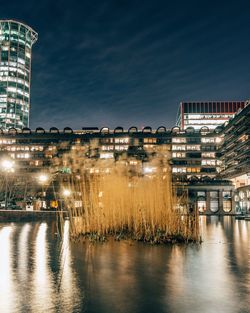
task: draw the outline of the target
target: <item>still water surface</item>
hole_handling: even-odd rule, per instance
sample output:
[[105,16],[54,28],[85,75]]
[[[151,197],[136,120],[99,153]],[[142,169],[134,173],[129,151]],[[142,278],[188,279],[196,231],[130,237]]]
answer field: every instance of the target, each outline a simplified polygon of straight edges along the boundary
[[200,245],[153,246],[126,242],[111,242],[93,245],[70,242],[68,236],[68,225],[66,224],[63,243],[55,236],[56,229],[54,223],[16,223],[0,224],[0,312],[6,313],[75,312],[135,313],[139,312],[158,313],[250,313],[250,222],[242,221],[236,221],[230,217],[201,217],[201,230],[204,242]]

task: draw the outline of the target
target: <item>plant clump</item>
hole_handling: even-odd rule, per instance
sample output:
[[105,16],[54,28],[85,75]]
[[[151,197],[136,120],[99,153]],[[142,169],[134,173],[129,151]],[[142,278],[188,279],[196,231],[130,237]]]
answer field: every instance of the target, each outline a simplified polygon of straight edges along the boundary
[[70,196],[65,200],[69,213],[72,238],[76,239],[84,237],[91,241],[105,242],[111,235],[115,240],[130,239],[155,244],[198,241],[199,235],[198,217],[195,211],[189,215],[187,200],[185,205],[180,205],[180,200],[183,204],[183,199],[178,199],[172,181],[171,168],[169,164],[169,151],[161,147],[147,163],[141,161],[134,158],[122,157],[117,160],[103,159],[79,158],[75,151],[66,157],[66,161],[70,163],[73,170],[68,182],[62,182],[63,188],[68,188],[72,191]]

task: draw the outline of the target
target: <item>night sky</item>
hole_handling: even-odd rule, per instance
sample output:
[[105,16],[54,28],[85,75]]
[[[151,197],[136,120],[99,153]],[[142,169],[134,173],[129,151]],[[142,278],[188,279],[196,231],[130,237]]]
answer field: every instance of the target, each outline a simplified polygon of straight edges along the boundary
[[47,128],[53,126],[61,127],[70,126],[75,129],[90,126],[128,127],[134,125],[140,127],[149,125],[155,127],[162,125],[172,127],[175,123],[177,109],[180,101],[219,100],[247,100],[250,96],[250,1],[179,1],[135,0],[127,1],[117,0],[113,1],[75,0],[60,1],[50,0],[33,1],[28,0],[1,1],[0,18],[12,18],[24,21],[39,33],[39,39],[33,47],[30,126],[34,128],[40,126]]

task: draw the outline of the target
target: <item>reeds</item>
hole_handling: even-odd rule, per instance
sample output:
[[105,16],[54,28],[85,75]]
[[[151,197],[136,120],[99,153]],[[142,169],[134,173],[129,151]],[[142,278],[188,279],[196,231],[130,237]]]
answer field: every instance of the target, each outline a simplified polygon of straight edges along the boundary
[[180,210],[179,200],[173,187],[168,153],[161,148],[147,164],[137,160],[125,157],[117,161],[109,160],[92,160],[88,158],[79,158],[75,152],[68,157],[76,175],[71,174],[70,181],[62,183],[64,188],[70,188],[72,192],[70,197],[66,201],[66,205],[69,211],[71,230],[71,236],[76,239],[82,237],[102,241],[112,236],[117,240],[128,238],[146,242],[155,243],[197,241],[199,236],[198,217],[196,213],[190,215],[187,211],[187,204],[185,209]]

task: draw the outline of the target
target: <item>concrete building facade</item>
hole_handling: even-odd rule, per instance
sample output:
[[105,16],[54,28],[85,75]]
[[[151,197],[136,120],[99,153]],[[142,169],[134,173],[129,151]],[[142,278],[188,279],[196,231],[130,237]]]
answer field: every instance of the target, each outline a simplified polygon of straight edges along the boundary
[[244,109],[235,115],[236,116],[223,126],[221,133],[223,136],[223,142],[220,148],[219,152],[221,156],[221,177],[224,179],[230,179],[236,188],[235,199],[236,207],[236,211],[246,213],[250,213],[250,103],[247,101]]
[[22,178],[20,182],[15,181],[16,185],[20,184],[21,188],[16,188],[16,192],[20,192],[25,182],[31,186],[39,188],[37,181],[38,176],[45,173],[52,177],[56,186],[58,175],[65,177],[75,171],[72,166],[67,162],[65,156],[73,151],[84,157],[95,159],[105,162],[109,160],[128,162],[128,166],[140,166],[142,175],[151,176],[157,170],[153,163],[159,146],[164,146],[171,166],[173,184],[180,196],[187,191],[194,206],[203,214],[230,214],[234,213],[233,195],[234,187],[231,182],[220,177],[220,161],[217,154],[220,144],[221,135],[217,132],[204,129],[200,131],[183,131],[176,127],[169,129],[160,126],[156,131],[149,127],[139,130],[135,127],[125,130],[121,127],[111,130],[105,127],[101,129],[95,128],[86,128],[76,131],[66,127],[62,132],[53,126],[49,131],[39,128],[33,131],[27,128],[20,131],[13,128],[8,131],[2,131],[0,135],[0,159],[8,157],[15,162],[15,169],[17,176]]

